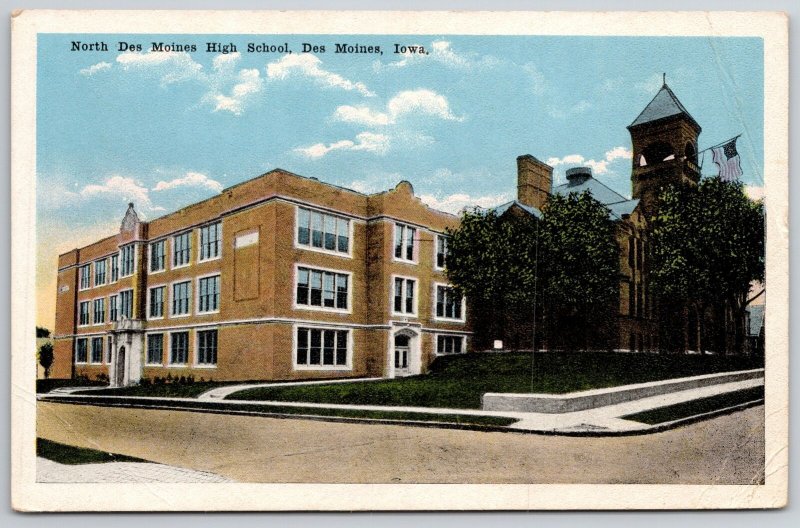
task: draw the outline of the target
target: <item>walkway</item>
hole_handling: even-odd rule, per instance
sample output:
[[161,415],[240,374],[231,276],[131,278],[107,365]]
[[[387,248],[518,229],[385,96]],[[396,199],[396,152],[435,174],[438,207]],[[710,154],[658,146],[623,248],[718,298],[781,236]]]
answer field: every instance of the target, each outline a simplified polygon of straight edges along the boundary
[[213,389],[199,395],[197,399],[202,401],[211,400],[221,400],[233,393],[249,389],[271,387],[283,387],[303,385],[313,385],[343,383],[348,383],[374,381],[384,380],[384,378],[351,378],[335,380],[317,380],[289,382],[250,384],[231,385]]
[[41,457],[37,457],[36,475],[36,481],[46,483],[212,483],[235,482],[228,478],[212,473],[153,463],[129,462],[120,462],[68,465],[58,463]]

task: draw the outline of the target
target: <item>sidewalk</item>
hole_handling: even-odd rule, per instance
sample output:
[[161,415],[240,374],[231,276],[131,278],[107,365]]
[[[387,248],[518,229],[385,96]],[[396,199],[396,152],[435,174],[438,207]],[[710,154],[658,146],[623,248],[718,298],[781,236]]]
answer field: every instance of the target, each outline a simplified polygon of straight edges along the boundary
[[160,464],[152,463],[117,462],[106,463],[71,465],[62,464],[37,456],[36,467],[36,482],[45,483],[215,483],[234,482],[230,479],[211,473],[198,471]]
[[[249,406],[276,406],[315,409],[330,409],[432,413],[436,414],[509,417],[520,420],[507,428],[520,431],[551,433],[598,433],[646,432],[656,426],[625,420],[620,417],[670,405],[760,386],[764,383],[764,378],[758,378],[697,388],[581,411],[557,414],[502,411],[488,411],[476,409],[459,409],[403,406],[355,405],[275,401],[223,400],[219,396],[212,399],[207,396],[214,391],[209,391],[201,401],[206,404],[235,404],[245,408]],[[104,399],[117,399],[131,401],[140,400],[144,403],[158,404],[160,408],[168,407],[169,402],[198,402],[199,398],[168,398],[121,396],[103,396]],[[97,397],[89,395],[70,395],[70,397],[91,400]],[[224,387],[232,392],[242,390],[242,386]],[[56,400],[63,396],[51,394],[49,399]],[[353,419],[362,422],[369,419]],[[309,412],[307,416],[313,416],[314,412]]]
[[249,389],[271,387],[283,387],[303,385],[314,385],[344,383],[366,382],[383,380],[384,378],[377,377],[373,378],[351,378],[335,380],[315,380],[290,382],[232,385],[213,389],[199,395],[197,399],[202,401],[213,400],[221,400],[233,393]]

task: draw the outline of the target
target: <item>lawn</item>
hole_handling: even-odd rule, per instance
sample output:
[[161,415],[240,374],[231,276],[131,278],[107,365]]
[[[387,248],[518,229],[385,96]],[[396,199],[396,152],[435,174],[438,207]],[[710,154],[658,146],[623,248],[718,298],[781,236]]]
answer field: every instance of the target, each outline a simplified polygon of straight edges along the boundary
[[764,396],[764,386],[722,394],[710,397],[682,403],[625,416],[622,418],[651,425],[655,425],[735,406],[741,404],[762,400]]
[[533,362],[531,353],[482,353],[440,357],[432,364],[429,374],[390,380],[338,384],[261,388],[240,391],[228,396],[227,400],[301,401],[305,402],[399,406],[417,406],[451,408],[480,408],[482,395],[487,392],[536,393],[563,393],[725,371],[742,370],[761,366],[749,358],[690,355],[588,353],[537,353]]
[[41,438],[37,438],[37,456],[62,464],[72,465],[117,462],[148,462],[148,461],[132,457],[90,449],[71,446],[54,442]]

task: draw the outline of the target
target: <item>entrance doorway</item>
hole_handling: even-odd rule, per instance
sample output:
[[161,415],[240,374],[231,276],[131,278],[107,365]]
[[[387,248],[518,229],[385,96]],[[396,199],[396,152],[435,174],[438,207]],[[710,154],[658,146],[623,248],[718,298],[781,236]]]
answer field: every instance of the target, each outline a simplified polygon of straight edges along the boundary
[[406,335],[396,335],[394,339],[394,371],[396,376],[405,376],[409,375],[410,338]]
[[120,387],[124,386],[125,363],[125,359],[126,351],[125,346],[121,346],[117,353],[117,357],[115,373],[115,386]]

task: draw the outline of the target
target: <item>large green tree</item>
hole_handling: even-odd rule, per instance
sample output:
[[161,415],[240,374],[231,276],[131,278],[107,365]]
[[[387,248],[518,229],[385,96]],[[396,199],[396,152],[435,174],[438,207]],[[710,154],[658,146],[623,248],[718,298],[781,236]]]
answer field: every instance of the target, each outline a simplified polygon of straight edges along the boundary
[[582,348],[604,346],[590,341],[604,332],[593,331],[608,322],[608,312],[613,310],[618,293],[618,249],[614,235],[614,224],[609,218],[609,211],[588,193],[551,197],[540,219],[520,209],[511,208],[501,217],[491,210],[474,209],[463,212],[459,228],[451,230],[447,266],[448,278],[469,300],[480,346],[488,346],[493,338],[503,338],[510,347],[531,348],[534,322],[544,322],[552,338],[568,337],[566,345]]
[[[764,280],[765,231],[763,202],[747,198],[741,182],[727,181],[714,177],[701,180],[698,186],[671,186],[661,193],[656,216],[652,220],[652,232],[651,279],[657,295],[673,304],[682,303],[695,313],[697,337],[689,336],[693,343],[707,334],[715,335],[716,346],[724,346],[726,330],[724,326],[726,305],[734,314],[734,349],[742,351],[745,332],[744,324],[747,305],[755,298],[748,297],[752,282]],[[716,328],[703,328],[708,310],[713,310]],[[710,343],[699,342],[701,349],[709,348]]]

